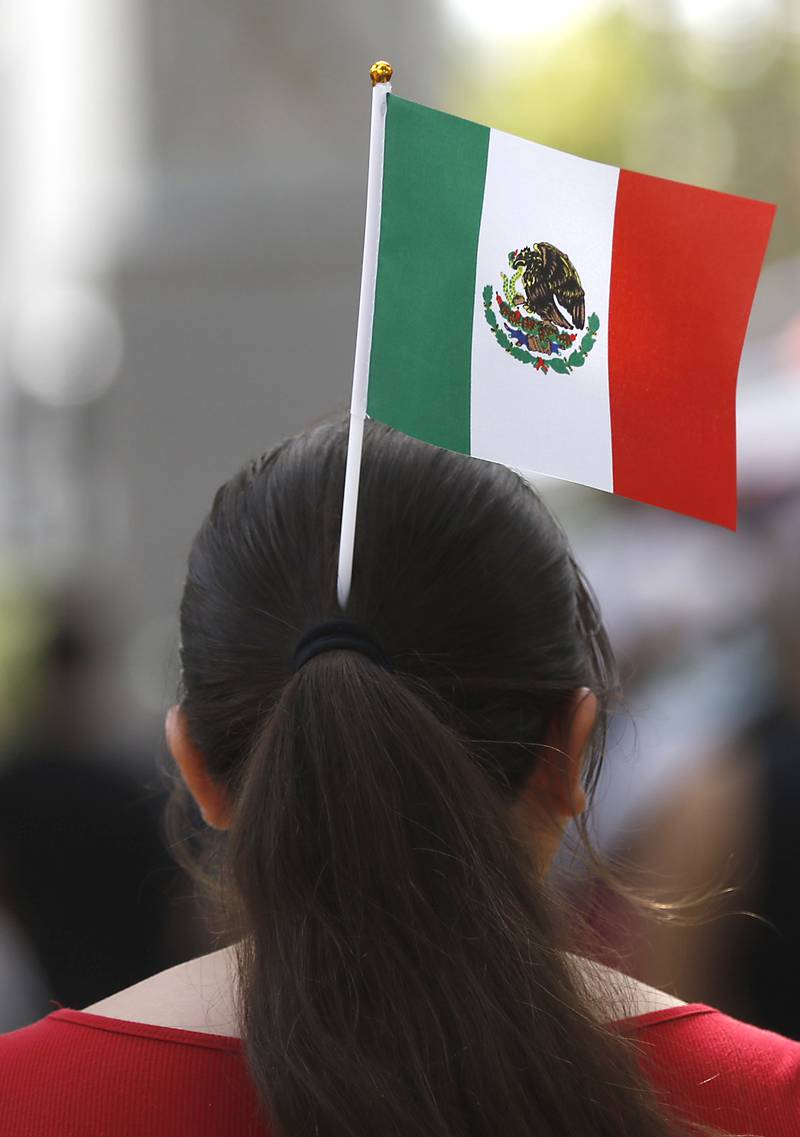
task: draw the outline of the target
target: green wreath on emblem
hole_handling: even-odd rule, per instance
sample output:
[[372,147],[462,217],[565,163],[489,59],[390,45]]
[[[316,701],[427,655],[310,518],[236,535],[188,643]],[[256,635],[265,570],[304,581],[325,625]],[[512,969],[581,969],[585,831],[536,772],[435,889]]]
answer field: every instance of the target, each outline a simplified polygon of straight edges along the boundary
[[[587,330],[581,339],[579,346],[573,350],[569,356],[562,357],[549,351],[542,338],[542,332],[548,334],[548,326],[544,321],[522,316],[518,309],[513,310],[498,294],[494,298],[498,303],[500,314],[507,323],[528,333],[533,340],[541,344],[541,354],[537,354],[511,341],[499,325],[493,304],[493,286],[489,283],[483,290],[484,313],[487,322],[499,345],[510,355],[521,362],[533,364],[537,370],[545,372],[550,369],[560,374],[570,374],[574,369],[583,365],[595,342],[600,323],[597,313],[592,313],[587,320]],[[550,343],[558,342],[560,348],[568,348],[577,337],[559,333],[558,341],[550,339]],[[560,343],[561,339],[569,339],[569,344]]]

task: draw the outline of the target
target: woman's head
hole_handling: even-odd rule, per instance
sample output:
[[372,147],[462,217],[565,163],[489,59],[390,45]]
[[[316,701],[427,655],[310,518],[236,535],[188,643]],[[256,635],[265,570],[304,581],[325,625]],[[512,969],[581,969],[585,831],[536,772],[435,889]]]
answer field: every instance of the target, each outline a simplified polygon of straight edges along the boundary
[[[353,582],[347,616],[367,627],[413,690],[470,741],[488,776],[511,800],[521,792],[536,765],[544,766],[580,798],[580,761],[565,764],[561,746],[572,730],[580,759],[597,712],[596,749],[585,770],[587,783],[596,779],[612,659],[595,607],[563,533],[542,500],[521,477],[505,467],[433,447],[368,420],[365,431]],[[219,489],[211,511],[193,544],[181,611],[183,710],[187,736],[201,752],[212,780],[234,792],[246,753],[269,707],[292,676],[292,655],[300,636],[317,623],[339,615],[335,585],[347,426],[339,421],[288,440]],[[346,662],[319,658],[308,665],[323,673]],[[185,771],[205,798],[189,758]],[[168,731],[182,757],[177,722]],[[212,810],[214,821],[227,826],[229,813]]]
[[313,625],[337,617],[336,572],[347,428],[337,421],[288,440],[221,486],[192,546],[181,609],[182,706],[167,719],[171,746],[209,821],[227,830],[217,854],[228,933],[238,940],[240,1024],[251,1071],[280,1136],[482,1137],[501,1129],[505,1136],[667,1133],[623,1043],[607,1033],[586,1003],[563,957],[564,924],[542,873],[531,873],[530,850],[541,869],[552,854],[566,816],[580,811],[598,776],[613,658],[594,603],[560,528],[533,489],[506,468],[426,445],[375,423],[366,423],[348,618],[368,629],[392,664],[391,670],[353,650],[322,652],[295,672],[292,661],[297,642]]

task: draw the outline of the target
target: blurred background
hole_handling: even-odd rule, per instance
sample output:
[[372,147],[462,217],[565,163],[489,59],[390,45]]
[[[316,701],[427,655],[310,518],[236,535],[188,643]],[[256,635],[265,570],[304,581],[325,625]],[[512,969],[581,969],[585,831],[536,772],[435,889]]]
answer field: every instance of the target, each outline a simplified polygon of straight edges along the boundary
[[715,882],[736,888],[714,922],[656,929],[587,884],[584,902],[609,943],[641,979],[800,1039],[800,907],[793,886],[800,864],[800,269],[800,4],[795,0],[555,0],[505,7],[474,0],[341,1],[333,6],[310,0],[19,0],[0,8],[0,1029],[21,1027],[61,1005],[78,1008],[211,947],[186,880],[173,866],[161,827],[163,720],[177,681],[177,608],[188,545],[218,486],[247,458],[349,402],[362,242],[372,60],[387,57],[395,66],[395,90],[410,98],[597,160],[776,202],[779,208],[742,361],[739,390],[740,521],[735,533],[595,491],[541,478],[597,591],[626,676],[630,713],[615,722],[608,769],[592,821],[598,844],[676,891]]

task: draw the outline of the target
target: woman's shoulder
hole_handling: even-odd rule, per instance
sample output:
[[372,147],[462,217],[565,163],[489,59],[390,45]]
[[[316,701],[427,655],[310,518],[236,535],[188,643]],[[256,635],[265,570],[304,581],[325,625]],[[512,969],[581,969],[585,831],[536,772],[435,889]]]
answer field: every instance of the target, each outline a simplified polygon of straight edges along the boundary
[[800,1042],[736,1018],[710,1005],[685,1001],[592,960],[574,957],[587,994],[595,997],[604,1019],[632,1039],[646,1076],[664,1095],[666,1100],[693,1120],[734,1132],[752,1132],[768,1137],[788,1137],[800,1131]]
[[189,1032],[113,1018],[86,1011],[60,1008],[37,1022],[0,1036],[0,1131],[19,1137],[42,1137],[43,1133],[71,1137],[102,1133],[128,1135],[148,1133],[148,1137],[228,1137],[265,1137],[270,1129],[263,1122],[254,1087],[242,1059],[239,1039],[213,1038],[206,1032]]
[[705,1004],[687,1004],[684,1008],[628,1023],[647,1079],[662,1091],[668,1102],[694,1120],[728,1131],[758,1134],[762,1137],[792,1137],[800,1131],[800,1042],[745,1022]]

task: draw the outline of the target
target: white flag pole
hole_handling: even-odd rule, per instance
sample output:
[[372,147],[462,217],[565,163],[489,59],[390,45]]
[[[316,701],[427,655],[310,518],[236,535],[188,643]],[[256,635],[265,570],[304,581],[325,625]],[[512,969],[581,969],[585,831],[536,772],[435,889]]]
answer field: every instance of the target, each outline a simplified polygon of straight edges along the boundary
[[372,95],[365,231],[352,389],[337,578],[337,591],[339,606],[343,612],[348,604],[351,583],[364,423],[366,414],[380,223],[386,105],[386,97],[391,89],[392,66],[384,61],[378,61],[371,67]]

